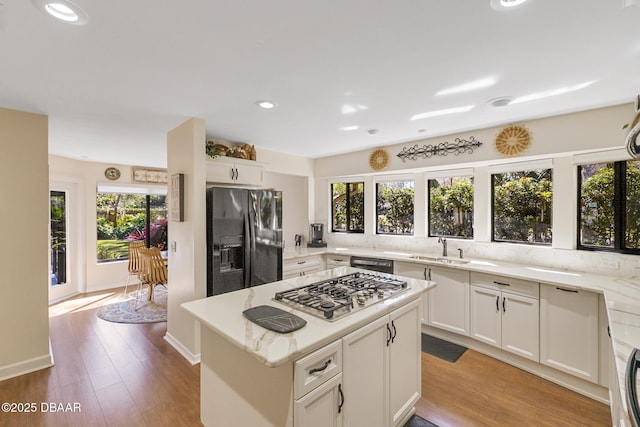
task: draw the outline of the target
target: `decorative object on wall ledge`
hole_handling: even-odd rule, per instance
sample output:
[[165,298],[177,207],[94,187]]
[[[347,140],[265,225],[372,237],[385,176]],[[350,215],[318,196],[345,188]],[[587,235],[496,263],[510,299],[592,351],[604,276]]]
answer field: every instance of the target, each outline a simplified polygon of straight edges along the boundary
[[528,129],[521,125],[509,125],[501,130],[495,138],[495,149],[502,155],[508,157],[519,155],[529,148],[531,141],[531,135]]
[[132,181],[139,183],[147,183],[168,184],[168,174],[167,169],[150,168],[142,167],[132,167]]
[[389,156],[386,150],[382,149],[375,149],[371,154],[369,158],[369,164],[372,170],[377,171],[382,171],[388,166],[389,162]]
[[[631,157],[636,158],[640,157],[640,148],[638,145],[637,139],[640,134],[640,95],[637,95],[634,104],[636,113],[637,113],[633,121],[630,126],[631,128],[626,138],[626,147],[628,152]],[[628,127],[628,125],[624,125],[623,129]]]
[[179,222],[184,222],[184,174],[180,173],[171,175],[170,202],[170,217],[172,221]]
[[104,174],[107,179],[112,180],[116,180],[120,178],[121,174],[120,170],[117,168],[113,167],[109,167],[105,170]]
[[424,159],[438,155],[439,156],[446,156],[450,154],[459,155],[465,153],[471,153],[482,145],[482,142],[476,140],[474,136],[470,136],[469,140],[458,138],[455,139],[453,143],[446,141],[442,143],[438,144],[418,146],[417,144],[410,148],[404,147],[397,155],[404,163],[407,159],[412,160],[417,160],[418,156]]
[[230,157],[256,161],[256,151],[255,146],[248,144],[234,144],[226,141],[215,139],[209,139],[206,143],[206,153],[210,158],[223,157]]

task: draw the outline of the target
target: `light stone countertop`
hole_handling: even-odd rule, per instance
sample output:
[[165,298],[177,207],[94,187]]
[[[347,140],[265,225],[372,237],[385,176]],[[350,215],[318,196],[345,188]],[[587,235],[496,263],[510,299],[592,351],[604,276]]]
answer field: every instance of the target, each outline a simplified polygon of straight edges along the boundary
[[351,248],[346,247],[310,248],[299,247],[285,252],[283,259],[290,260],[299,257],[327,254],[333,254],[365,256],[458,269],[536,281],[541,283],[591,291],[603,295],[606,306],[610,334],[612,340],[618,381],[625,411],[629,412],[626,404],[625,373],[628,359],[634,348],[640,348],[640,277],[614,277],[574,271],[556,269],[488,259],[471,259],[465,264],[448,264],[440,262],[414,259],[413,255],[439,256],[439,253],[413,253],[381,249]]
[[[421,297],[424,291],[436,285],[435,283],[416,279],[407,279],[408,290],[400,294],[332,321],[328,321],[294,309],[287,305],[272,300],[276,292],[299,287],[307,284],[364,270],[347,267],[341,267],[335,269],[267,284],[185,303],[181,306],[198,319],[204,327],[208,327],[232,343],[244,350],[269,367],[275,367],[297,359],[328,344],[408,303]],[[246,309],[261,305],[270,305],[298,315],[308,322],[304,327],[294,332],[282,334],[270,331],[246,319],[242,313]]]

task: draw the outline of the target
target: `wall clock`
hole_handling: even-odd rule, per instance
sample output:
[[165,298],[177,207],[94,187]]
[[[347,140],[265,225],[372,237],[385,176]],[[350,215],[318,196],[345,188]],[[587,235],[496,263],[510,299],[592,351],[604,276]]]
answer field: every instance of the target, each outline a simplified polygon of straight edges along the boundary
[[504,128],[495,138],[495,149],[501,154],[508,157],[515,156],[520,154],[530,147],[531,140],[531,136],[529,131],[522,125],[511,125]]
[[114,167],[110,167],[106,169],[104,173],[106,178],[110,180],[116,180],[120,178],[121,174],[120,170]]
[[389,156],[387,152],[383,149],[375,149],[371,154],[369,160],[369,164],[372,170],[379,171],[384,170],[388,166],[389,162]]

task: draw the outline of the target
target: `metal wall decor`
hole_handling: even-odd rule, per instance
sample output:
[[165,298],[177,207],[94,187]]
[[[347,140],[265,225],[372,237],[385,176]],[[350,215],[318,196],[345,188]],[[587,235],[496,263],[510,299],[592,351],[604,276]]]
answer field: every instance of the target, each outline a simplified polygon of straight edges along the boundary
[[458,138],[455,139],[453,143],[446,141],[439,144],[418,146],[417,144],[410,148],[404,147],[397,155],[404,163],[407,159],[412,160],[417,160],[419,156],[424,159],[438,155],[439,156],[446,156],[450,154],[459,155],[465,153],[471,154],[476,149],[482,145],[482,142],[476,140],[474,136],[470,136],[469,140]]

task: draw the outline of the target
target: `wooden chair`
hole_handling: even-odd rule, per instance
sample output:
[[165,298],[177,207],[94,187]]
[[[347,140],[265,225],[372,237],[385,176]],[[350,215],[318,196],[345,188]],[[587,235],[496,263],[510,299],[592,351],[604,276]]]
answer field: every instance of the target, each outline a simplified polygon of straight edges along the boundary
[[145,241],[130,241],[128,248],[128,274],[129,274],[125,288],[124,293],[126,295],[128,287],[130,281],[132,276],[137,277],[140,270],[139,249],[145,248]]
[[138,275],[140,282],[139,288],[136,297],[136,302],[133,308],[137,310],[137,306],[140,290],[143,284],[149,286],[148,301],[152,300],[153,296],[154,286],[161,285],[166,287],[168,280],[168,270],[164,260],[161,255],[160,249],[156,247],[144,248],[139,249],[140,263],[140,270]]

